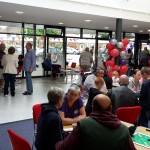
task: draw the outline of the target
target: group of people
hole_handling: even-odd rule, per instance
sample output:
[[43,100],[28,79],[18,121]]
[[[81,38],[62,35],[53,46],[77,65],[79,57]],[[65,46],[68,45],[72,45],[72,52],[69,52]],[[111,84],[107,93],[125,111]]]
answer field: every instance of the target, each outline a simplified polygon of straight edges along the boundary
[[[92,149],[115,150],[120,149],[125,150],[127,149],[132,150],[136,150],[130,136],[128,128],[123,124],[120,121],[112,112],[112,106],[111,101],[109,97],[103,94],[99,94],[99,93],[95,96],[93,96],[91,113],[88,114],[88,117],[86,117],[86,114],[82,99],[80,96],[80,88],[76,85],[72,85],[68,90],[67,94],[64,95],[64,93],[62,89],[55,87],[51,87],[47,95],[48,103],[42,104],[42,111],[38,121],[37,127],[37,131],[35,145],[37,150],[68,150],[72,149],[73,150],[87,149],[88,150]],[[78,123],[70,134],[64,137],[63,125],[68,125]],[[97,77],[95,82],[99,87],[99,80]],[[101,78],[101,82],[104,83],[103,79]]]
[[[26,46],[27,52],[24,57],[21,55],[17,56],[13,54],[15,54],[15,48],[12,46],[8,48],[8,54],[7,54],[4,52],[6,47],[4,43],[1,43],[0,46],[0,86],[2,90],[4,90],[4,97],[7,97],[9,93],[9,85],[10,87],[10,93],[13,98],[15,95],[15,86],[16,76],[20,70],[21,69],[23,69],[25,71],[26,83],[26,91],[22,94],[25,95],[31,95],[33,91],[32,78],[31,76],[32,72],[36,70],[36,62],[35,53],[33,49],[32,48],[32,44],[28,42],[27,41]],[[3,80],[5,81],[4,84],[4,89],[3,87]]]

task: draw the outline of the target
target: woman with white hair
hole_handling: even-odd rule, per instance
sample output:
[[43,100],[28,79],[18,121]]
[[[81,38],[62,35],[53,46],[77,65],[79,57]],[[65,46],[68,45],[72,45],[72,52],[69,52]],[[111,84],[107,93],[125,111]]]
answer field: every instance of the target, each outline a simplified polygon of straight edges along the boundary
[[83,118],[86,117],[85,109],[83,103],[81,96],[80,98],[81,92],[79,86],[75,85],[71,85],[71,87],[69,88],[67,93],[64,98],[64,102],[62,106],[62,107],[59,108],[59,114],[61,118],[64,125],[69,125],[75,123],[76,123]]

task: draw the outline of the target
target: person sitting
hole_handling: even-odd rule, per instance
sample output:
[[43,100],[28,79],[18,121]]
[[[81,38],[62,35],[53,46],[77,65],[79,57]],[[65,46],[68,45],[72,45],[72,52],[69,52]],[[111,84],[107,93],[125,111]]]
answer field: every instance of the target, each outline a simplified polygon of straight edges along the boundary
[[55,87],[51,87],[47,95],[48,99],[48,103],[46,103],[42,104],[42,111],[39,117],[37,127],[37,131],[35,143],[35,146],[37,150],[55,150],[55,146],[56,142],[63,140],[63,127],[61,119],[58,113],[58,108],[62,105],[63,101],[64,92],[61,88]]
[[44,61],[43,63],[43,67],[45,71],[51,71],[52,64],[51,59],[51,54],[49,53],[47,53],[47,57]]
[[87,117],[92,111],[92,102],[94,97],[99,94],[102,94],[101,89],[104,84],[104,82],[103,78],[99,77],[96,77],[95,80],[94,84],[95,82],[95,87],[90,88],[89,93],[89,97],[85,108],[86,112]]
[[138,92],[140,92],[142,84],[141,76],[142,78],[141,71],[139,69],[135,69],[132,74],[133,77],[130,77],[129,79],[129,83],[128,87],[133,91],[137,93]]
[[113,71],[112,76],[112,78],[113,84],[119,83],[119,73],[117,71]]
[[118,87],[116,87],[112,88],[112,90],[108,92],[108,94],[112,102],[112,111],[115,115],[117,109],[121,107],[129,107],[139,105],[138,100],[136,97],[135,93],[131,90],[128,87],[129,83],[129,79],[128,76],[124,75],[121,75],[119,81],[120,86]]
[[[82,97],[83,99],[84,104],[85,106],[89,97],[89,90],[91,87],[95,87],[95,86],[94,82],[96,77],[102,77],[103,79],[104,73],[104,69],[99,67],[95,68],[94,69],[94,70],[92,74],[87,76],[87,77],[84,82],[84,90],[82,94]],[[105,82],[103,86],[101,89],[102,92],[107,93],[108,92]]]
[[64,102],[62,106],[59,109],[59,114],[62,120],[63,125],[69,125],[77,122],[85,117],[86,117],[85,108],[84,109],[82,98],[80,97],[81,91],[80,92],[80,87],[76,85],[71,85],[70,88],[69,88],[67,93],[64,98]]
[[86,118],[79,121],[77,125],[67,138],[63,141],[58,142],[55,146],[56,150],[104,150],[136,150],[130,136],[128,128],[124,124],[120,122],[116,115],[112,114],[111,111],[112,107],[110,99],[106,95],[100,94],[98,94],[93,100],[93,108],[92,112],[89,117]]

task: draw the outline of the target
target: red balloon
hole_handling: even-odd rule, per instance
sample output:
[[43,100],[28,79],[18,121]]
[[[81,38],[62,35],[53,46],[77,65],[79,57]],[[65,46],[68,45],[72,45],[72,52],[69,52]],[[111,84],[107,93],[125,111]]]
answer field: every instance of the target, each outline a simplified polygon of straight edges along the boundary
[[108,54],[110,57],[111,55],[111,51],[109,49]]
[[106,66],[109,67],[107,66],[114,67],[115,62],[113,61],[115,60],[110,60],[106,62]]
[[112,70],[114,71],[118,71],[119,69],[118,65],[115,65]]
[[120,75],[125,74],[126,74],[127,70],[128,72],[128,67],[126,65],[122,65],[124,66],[121,66],[120,71]]
[[106,47],[109,51],[113,49],[114,47],[115,46],[110,43],[108,43],[107,42]]
[[107,72],[109,73],[107,73],[109,77],[112,77],[113,71],[111,70],[109,71]]
[[123,47],[119,49],[122,51],[126,50],[126,46],[123,46]]
[[111,52],[111,56],[116,57],[119,55],[119,51],[117,49],[113,49]]
[[122,44],[123,42],[124,46],[127,46],[129,44],[129,40],[127,38],[123,38],[125,39],[122,39]]

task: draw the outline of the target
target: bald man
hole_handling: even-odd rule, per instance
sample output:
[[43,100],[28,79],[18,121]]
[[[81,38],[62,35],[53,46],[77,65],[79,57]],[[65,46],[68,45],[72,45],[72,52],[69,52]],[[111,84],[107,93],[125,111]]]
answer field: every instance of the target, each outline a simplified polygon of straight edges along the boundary
[[118,149],[127,150],[135,150],[135,148],[129,134],[128,128],[120,122],[116,116],[111,113],[111,108],[112,108],[110,99],[106,95],[100,94],[96,96],[95,96],[93,100],[93,110],[89,117],[86,118],[79,121],[77,125],[71,133],[64,141],[60,142],[59,142],[55,145],[56,150],[90,150],[120,150]]
[[2,58],[4,54],[5,56],[5,52],[4,51],[6,47],[4,43],[1,43],[0,46],[0,91],[2,89],[3,85],[4,78],[3,77],[3,68],[1,64]]
[[120,86],[118,87],[111,88],[113,89],[109,92],[108,91],[108,96],[110,97],[112,104],[112,111],[115,115],[117,109],[121,107],[129,107],[139,105],[138,100],[135,93],[131,90],[128,87],[129,83],[129,79],[128,76],[124,75],[121,75],[119,81]]

